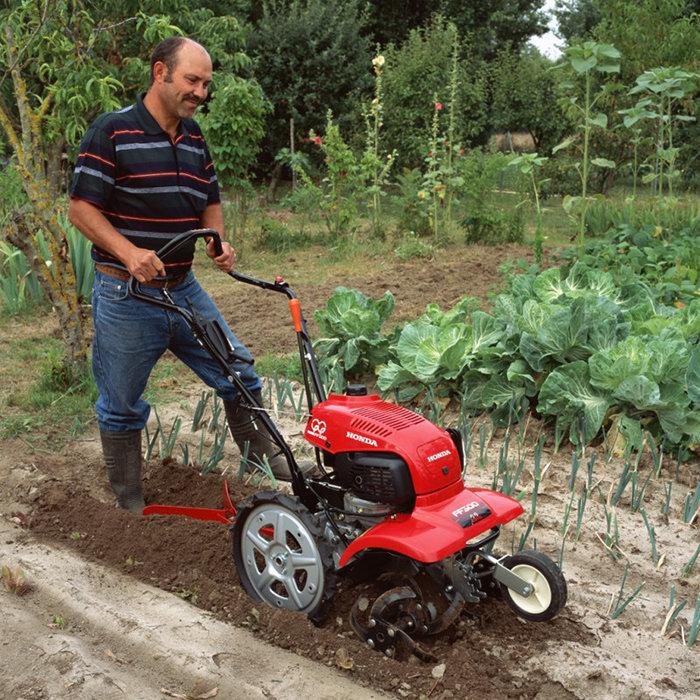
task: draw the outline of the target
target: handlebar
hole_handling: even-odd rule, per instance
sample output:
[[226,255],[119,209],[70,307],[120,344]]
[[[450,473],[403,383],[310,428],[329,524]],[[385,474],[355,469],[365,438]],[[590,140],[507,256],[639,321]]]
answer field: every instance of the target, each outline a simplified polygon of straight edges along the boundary
[[[214,242],[214,252],[216,256],[222,255],[223,251],[220,234],[216,230],[209,228],[202,229],[192,229],[176,236],[156,252],[159,259],[163,260],[190,241],[197,238],[211,238]],[[240,273],[232,271],[227,274],[240,282],[272,291],[283,293],[290,299],[297,299],[296,295],[282,277],[277,277],[274,282],[268,282]],[[132,276],[128,282],[129,292],[136,297],[154,304],[152,297],[143,294],[140,290],[140,283]]]

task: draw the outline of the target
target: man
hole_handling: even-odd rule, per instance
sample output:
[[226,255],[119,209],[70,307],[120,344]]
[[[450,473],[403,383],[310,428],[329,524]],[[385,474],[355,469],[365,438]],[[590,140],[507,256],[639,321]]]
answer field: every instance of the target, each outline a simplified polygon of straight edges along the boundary
[[[92,256],[96,266],[92,301],[94,326],[93,369],[99,393],[96,410],[108,476],[119,506],[139,514],[144,506],[141,484],[141,434],[151,407],[141,398],[152,368],[166,350],[171,350],[223,399],[230,431],[242,451],[247,441],[249,460],[260,461],[266,456],[275,476],[289,478],[286,460],[275,448],[262,424],[257,425],[251,412],[240,404],[234,387],[211,357],[200,347],[183,318],[129,296],[126,282],[132,274],[149,294],[158,295],[166,288],[177,305],[191,305],[207,320],[217,319],[228,335],[237,355],[252,360],[249,351],[238,341],[191,271],[194,243],[162,262],[154,252],[176,235],[193,228],[211,228],[224,235],[224,221],[214,166],[202,134],[192,115],[207,97],[213,64],[206,50],[194,41],[180,37],[168,39],[157,46],[151,57],[151,83],[147,92],[128,108],[99,116],[89,128],[82,142],[72,184],[69,219],[93,243]],[[205,250],[220,270],[231,271],[237,255],[228,243],[222,242],[223,252],[217,256],[211,239]],[[236,369],[246,387],[260,399],[261,384],[250,363],[240,362]]]

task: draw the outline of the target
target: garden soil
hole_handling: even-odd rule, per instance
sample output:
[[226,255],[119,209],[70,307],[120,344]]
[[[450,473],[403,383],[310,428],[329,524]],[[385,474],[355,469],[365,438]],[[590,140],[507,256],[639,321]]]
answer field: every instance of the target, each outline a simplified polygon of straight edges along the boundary
[[[209,697],[345,698],[398,697],[453,698],[471,696],[514,698],[700,698],[700,643],[689,649],[683,642],[700,588],[700,566],[682,580],[678,574],[699,543],[698,524],[686,525],[681,517],[685,496],[700,477],[700,466],[691,463],[678,474],[669,459],[647,488],[643,504],[655,525],[661,561],[655,567],[641,514],[631,510],[628,492],[617,506],[622,556],[612,559],[601,540],[606,532],[603,502],[622,470],[620,460],[595,463],[596,498],[589,499],[578,542],[572,535],[577,506],[567,486],[572,454],[544,452],[545,467],[534,530],[527,543],[562,561],[570,595],[567,607],[554,621],[540,625],[523,622],[497,597],[465,609],[454,628],[426,643],[438,662],[398,661],[384,657],[360,643],[348,625],[347,613],[358,595],[373,593],[364,586],[341,580],[327,623],[315,628],[306,618],[256,604],[243,593],[232,564],[228,526],[168,517],[137,518],[114,508],[101,461],[98,437],[90,433],[64,447],[31,449],[20,439],[4,440],[0,447],[0,565],[22,568],[32,589],[21,597],[0,585],[3,631],[0,640],[0,697],[16,698]],[[372,281],[343,280],[376,296],[388,288],[396,292],[398,316],[421,309],[429,300],[448,305],[480,285],[480,298],[497,279],[495,258],[480,277],[474,260],[389,265],[387,273]],[[237,502],[258,488],[238,481],[231,470],[201,477],[195,468],[169,460],[151,459],[143,476],[147,503],[222,507],[221,484],[225,477]],[[275,307],[262,292],[237,294],[234,301],[214,292],[228,314],[240,313],[239,334],[257,353],[270,351],[267,333],[279,332],[279,351],[292,350],[283,302],[278,325],[262,328]],[[180,439],[194,451],[200,435],[187,427],[202,387],[182,374],[175,402],[158,406],[162,422],[168,426],[177,414],[184,419]],[[477,425],[466,479],[469,485],[490,487],[504,434],[486,432],[481,456]],[[532,420],[521,444],[528,455],[520,486],[527,504],[532,482],[532,450],[540,427]],[[625,596],[644,583],[640,593],[616,620],[610,614],[626,564],[630,564]],[[664,637],[661,633],[672,584],[688,605]],[[303,425],[273,406],[279,426],[296,451],[301,447]],[[525,517],[505,528],[497,547],[508,552],[526,527]],[[331,288],[300,290],[307,315],[327,298]],[[567,508],[574,510],[562,555],[562,527]],[[661,515],[667,483],[674,484],[667,515]],[[229,445],[224,464],[235,465],[238,454]],[[645,458],[638,468],[643,479],[652,467]]]
[[[502,282],[502,277],[498,270],[501,264],[512,258],[531,259],[531,251],[523,246],[511,244],[494,246],[470,245],[465,256],[438,255],[434,260],[419,259],[403,262],[393,258],[383,261],[381,269],[374,277],[360,274],[335,281],[298,285],[293,283],[294,257],[287,262],[282,272],[287,275],[300,299],[312,337],[318,337],[318,330],[313,318],[313,310],[323,307],[335,288],[339,286],[358,289],[372,298],[381,297],[387,290],[392,292],[396,303],[395,310],[386,323],[387,332],[394,323],[418,316],[429,302],[434,302],[446,310],[467,294],[480,299],[486,306],[488,294]],[[230,283],[213,292],[213,297],[237,335],[256,356],[266,353],[293,353],[297,348],[295,336],[291,330],[288,307],[284,301],[247,285]]]

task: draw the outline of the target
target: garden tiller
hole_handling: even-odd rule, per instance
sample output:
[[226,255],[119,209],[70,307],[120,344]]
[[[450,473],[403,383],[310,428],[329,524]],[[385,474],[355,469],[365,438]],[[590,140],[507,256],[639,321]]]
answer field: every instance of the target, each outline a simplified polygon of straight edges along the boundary
[[[199,342],[221,366],[289,464],[292,495],[271,490],[261,491],[234,507],[225,484],[223,510],[156,505],[146,507],[143,515],[174,514],[229,524],[233,558],[243,589],[256,601],[308,615],[316,624],[322,620],[340,576],[372,581],[379,594],[373,601],[360,594],[350,613],[350,625],[369,646],[390,656],[416,655],[427,660],[431,654],[416,640],[445,630],[455,622],[466,603],[477,603],[493,591],[502,591],[505,601],[520,617],[532,621],[547,621],[563,608],[567,594],[565,579],[553,561],[538,551],[524,551],[500,558],[491,553],[501,527],[524,512],[519,502],[496,491],[465,487],[463,480],[464,459],[459,431],[439,428],[417,413],[369,394],[364,385],[350,384],[343,393],[326,396],[298,298],[282,277],[268,283],[236,272],[228,273],[237,281],[287,295],[298,343],[309,413],[303,437],[314,447],[316,466],[313,476],[304,473],[269,415],[243,384],[233,368],[239,358],[219,325],[173,303],[166,289],[157,297],[144,294],[135,278],[128,284],[133,296],[184,316]],[[212,237],[220,251],[220,238],[214,230],[190,231],[173,239],[157,253],[161,259],[195,237]]]

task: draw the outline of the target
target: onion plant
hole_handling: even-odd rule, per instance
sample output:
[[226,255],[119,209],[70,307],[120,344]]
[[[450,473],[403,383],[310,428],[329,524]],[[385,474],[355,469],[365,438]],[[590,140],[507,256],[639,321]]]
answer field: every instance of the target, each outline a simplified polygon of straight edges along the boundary
[[694,491],[688,493],[684,502],[683,519],[686,524],[692,525],[700,512],[700,482],[698,482]]
[[675,585],[671,587],[669,598],[668,612],[665,618],[660,634],[664,636],[672,625],[673,625],[681,611],[684,609],[687,603],[687,599],[683,599],[677,603],[675,602],[676,596],[676,590]]
[[611,619],[617,619],[635,598],[639,595],[645,584],[645,582],[643,582],[635,589],[631,595],[625,597],[624,589],[628,574],[629,568],[629,564],[627,564],[624,571],[617,597],[613,595],[609,609]]
[[700,555],[700,545],[698,545],[694,553],[688,561],[684,565],[681,570],[680,575],[680,579],[687,578],[691,574]]
[[686,641],[686,645],[689,647],[694,644],[700,634],[700,595],[696,599],[694,615],[690,625],[689,632]]

